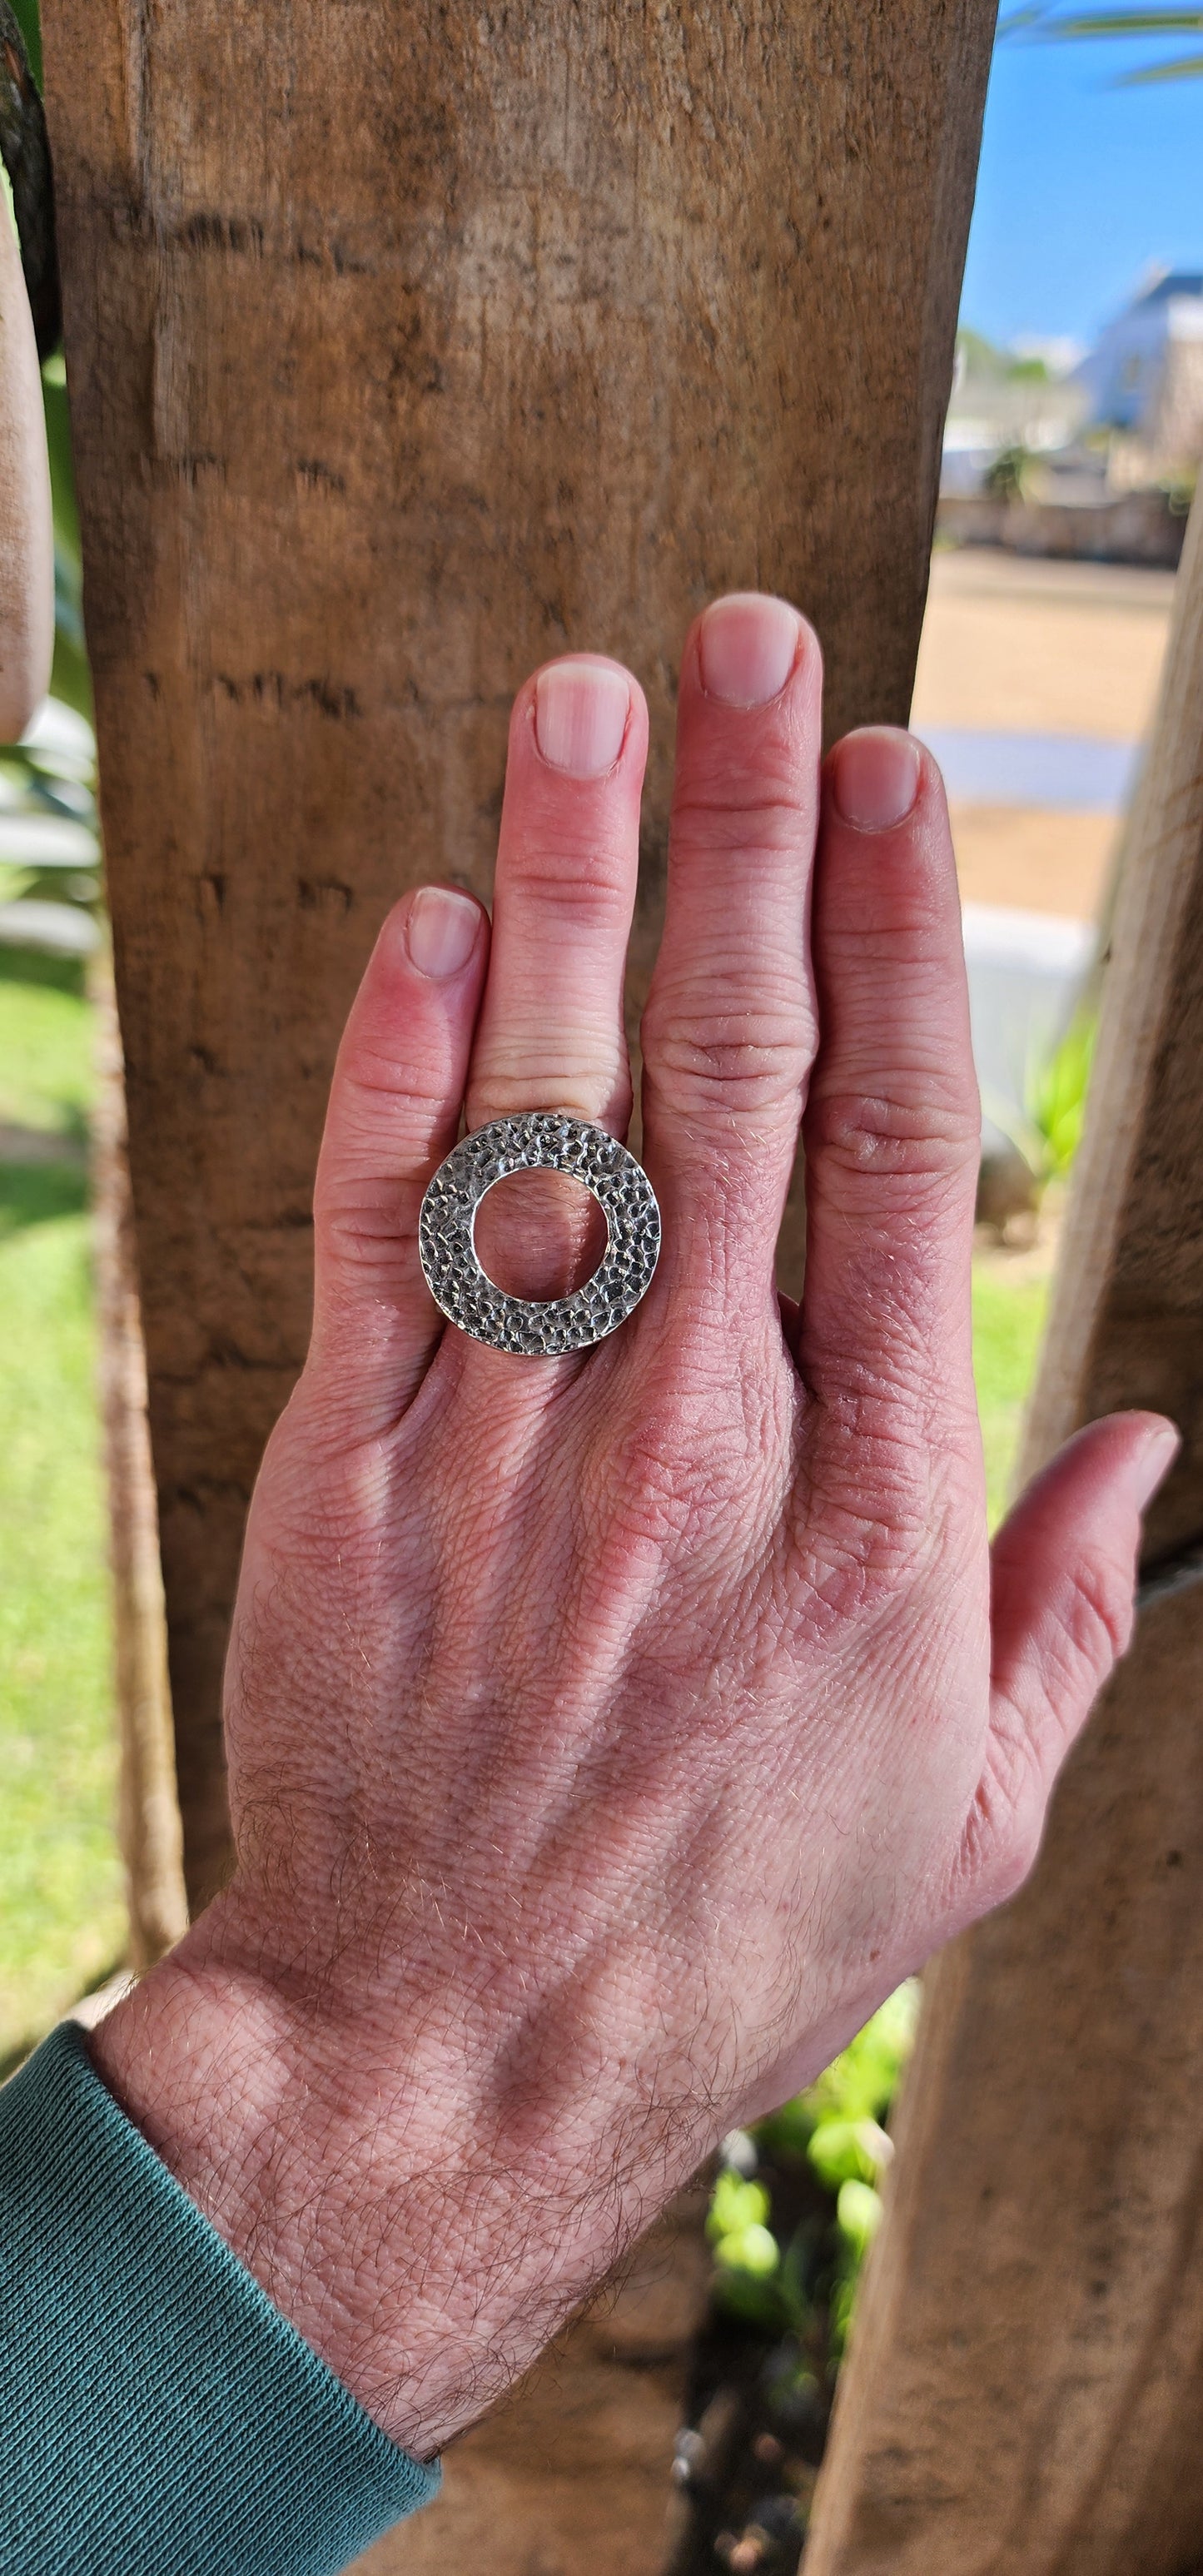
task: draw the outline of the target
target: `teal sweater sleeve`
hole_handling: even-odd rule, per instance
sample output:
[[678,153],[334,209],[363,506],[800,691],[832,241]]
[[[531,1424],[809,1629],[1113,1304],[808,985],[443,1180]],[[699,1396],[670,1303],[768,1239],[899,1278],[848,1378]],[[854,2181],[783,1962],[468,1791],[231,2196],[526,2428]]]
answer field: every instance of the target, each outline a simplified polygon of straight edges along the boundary
[[393,2445],[266,2296],[122,2112],[93,2070],[80,2030],[64,2023],[0,2091],[0,2566],[6,2576],[331,2576],[437,2488],[438,2476]]

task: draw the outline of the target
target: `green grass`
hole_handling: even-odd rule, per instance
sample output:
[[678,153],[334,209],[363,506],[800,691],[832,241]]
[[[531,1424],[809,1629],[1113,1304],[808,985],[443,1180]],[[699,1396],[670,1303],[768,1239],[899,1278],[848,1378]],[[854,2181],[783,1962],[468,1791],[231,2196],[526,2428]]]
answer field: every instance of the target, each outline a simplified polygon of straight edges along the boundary
[[1025,1274],[1009,1277],[996,1260],[988,1258],[975,1264],[973,1291],[974,1356],[986,1468],[990,1526],[995,1527],[1008,1503],[1025,1398],[1033,1377],[1047,1303],[1048,1277]]
[[[0,2064],[120,1957],[125,1937],[121,1874],[114,1833],[115,1773],[104,1505],[94,1384],[95,1352],[85,1175],[79,1161],[0,1165],[0,1761]],[[71,1139],[83,1121],[91,1085],[88,1011],[73,970],[48,972],[11,955],[0,958],[0,1118]]]
[[83,1141],[91,1086],[91,1067],[87,1041],[88,1013],[79,990],[0,975],[0,1123],[56,1132]]

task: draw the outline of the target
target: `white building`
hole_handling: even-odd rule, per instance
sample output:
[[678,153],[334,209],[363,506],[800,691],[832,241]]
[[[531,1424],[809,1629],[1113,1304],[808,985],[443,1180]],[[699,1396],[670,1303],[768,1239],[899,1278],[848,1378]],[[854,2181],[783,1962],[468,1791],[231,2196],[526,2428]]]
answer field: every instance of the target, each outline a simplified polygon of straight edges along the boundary
[[1091,424],[1130,433],[1160,471],[1195,465],[1203,458],[1203,273],[1160,270],[1148,278],[1131,303],[1102,332],[1096,345],[1076,371],[1075,380],[1087,396]]

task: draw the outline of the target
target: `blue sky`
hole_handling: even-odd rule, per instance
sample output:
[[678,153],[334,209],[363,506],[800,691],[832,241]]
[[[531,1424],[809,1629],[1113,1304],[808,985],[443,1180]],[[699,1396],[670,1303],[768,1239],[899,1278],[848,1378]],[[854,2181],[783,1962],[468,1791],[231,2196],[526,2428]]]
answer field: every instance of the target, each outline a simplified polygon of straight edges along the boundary
[[1069,335],[1086,340],[1126,297],[1142,269],[1153,260],[1203,270],[1203,78],[1151,89],[1116,89],[1114,79],[1129,65],[1185,48],[1120,42],[1025,45],[1012,39],[996,51],[986,116],[982,158],[962,303],[963,321],[1001,343],[1029,335]]

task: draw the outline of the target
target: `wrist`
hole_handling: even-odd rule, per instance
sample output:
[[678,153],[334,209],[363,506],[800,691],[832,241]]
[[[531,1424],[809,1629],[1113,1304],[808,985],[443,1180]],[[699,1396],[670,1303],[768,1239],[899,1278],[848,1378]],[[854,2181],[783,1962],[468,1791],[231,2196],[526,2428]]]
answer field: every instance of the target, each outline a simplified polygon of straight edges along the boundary
[[263,1966],[262,1944],[248,1937],[234,1894],[218,1900],[187,1937],[91,2035],[96,2069],[159,2155],[260,2285],[387,2433],[419,2457],[429,2457],[514,2382],[704,2149],[694,2141],[622,2190],[607,2140],[618,2124],[590,2086],[587,2107],[541,2097],[538,2082],[506,2083],[501,2049],[473,2050],[468,1999],[443,1989],[357,2007],[307,1992]]

